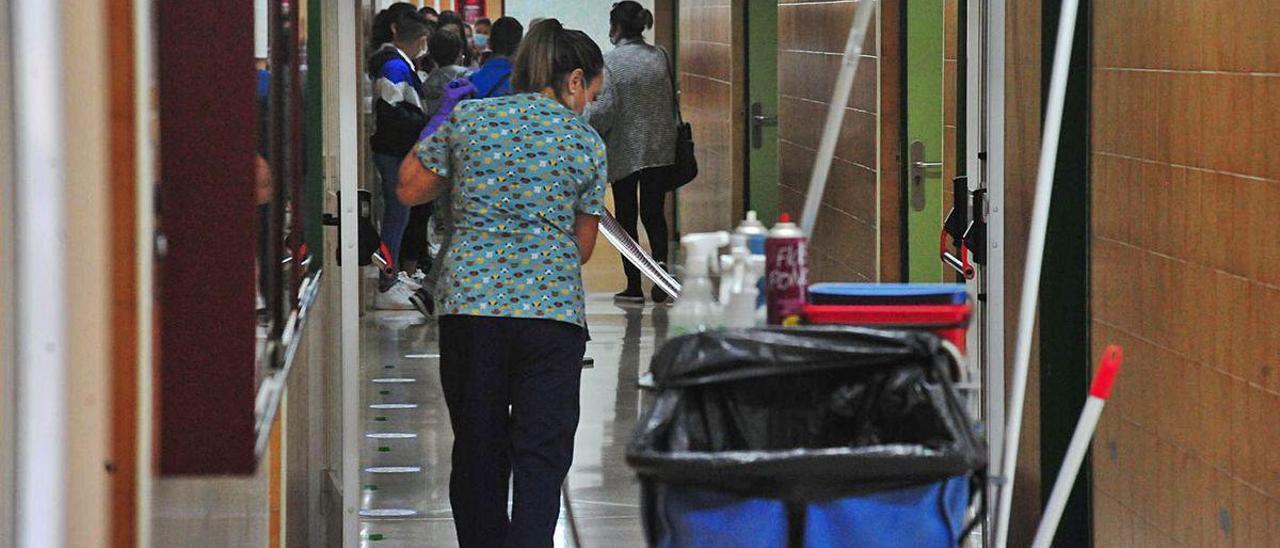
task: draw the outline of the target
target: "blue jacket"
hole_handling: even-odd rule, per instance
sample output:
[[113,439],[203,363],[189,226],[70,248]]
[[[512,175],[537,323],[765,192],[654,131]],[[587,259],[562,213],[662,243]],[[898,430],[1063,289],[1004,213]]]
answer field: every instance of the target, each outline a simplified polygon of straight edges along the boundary
[[369,63],[374,75],[376,129],[371,138],[371,149],[376,153],[402,157],[408,153],[416,143],[418,135],[427,122],[427,116],[424,112],[421,94],[422,83],[406,55],[390,44],[384,44],[380,50],[374,54]]
[[506,57],[495,57],[487,62],[477,71],[468,78],[476,88],[474,98],[480,99],[510,95],[513,91],[510,80],[512,69],[512,62]]

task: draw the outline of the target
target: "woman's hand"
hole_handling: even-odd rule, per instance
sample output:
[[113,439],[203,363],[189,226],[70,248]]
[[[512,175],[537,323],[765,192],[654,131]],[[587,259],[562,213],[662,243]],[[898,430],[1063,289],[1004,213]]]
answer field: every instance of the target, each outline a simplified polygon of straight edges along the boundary
[[396,194],[401,204],[408,206],[420,205],[432,201],[445,190],[448,180],[425,168],[414,154],[409,154],[403,159],[399,172],[399,181]]
[[581,213],[577,213],[575,218],[574,227],[574,233],[578,244],[581,260],[581,264],[586,264],[592,256],[598,235],[599,216]]

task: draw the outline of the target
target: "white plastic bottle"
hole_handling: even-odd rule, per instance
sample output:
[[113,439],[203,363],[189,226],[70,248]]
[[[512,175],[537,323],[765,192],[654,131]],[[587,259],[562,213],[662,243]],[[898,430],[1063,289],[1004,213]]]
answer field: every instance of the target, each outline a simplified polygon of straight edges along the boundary
[[723,310],[713,294],[710,276],[710,269],[712,262],[717,260],[719,249],[729,244],[729,236],[727,232],[721,232],[688,234],[681,238],[685,261],[681,293],[668,315],[672,332],[676,335],[706,331],[722,327],[724,322]]
[[763,277],[765,268],[765,256],[753,254],[747,236],[736,232],[731,238],[731,253],[721,257],[722,270],[723,274],[720,289],[720,300],[724,308],[724,326],[730,328],[747,328],[764,324],[763,305],[759,298],[758,284]]

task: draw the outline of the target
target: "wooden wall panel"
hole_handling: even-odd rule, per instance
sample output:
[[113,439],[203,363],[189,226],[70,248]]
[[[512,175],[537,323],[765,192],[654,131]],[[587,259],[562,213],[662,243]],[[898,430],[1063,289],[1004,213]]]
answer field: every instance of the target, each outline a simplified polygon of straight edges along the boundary
[[1270,0],[1207,0],[1194,6],[1173,3],[1161,11],[1121,2],[1095,2],[1093,23],[1091,286],[1092,325],[1095,357],[1107,341],[1126,345],[1127,367],[1095,442],[1095,538],[1098,546],[1185,545],[1280,546],[1280,353],[1280,224],[1280,53],[1280,4]]
[[730,229],[742,217],[745,163],[745,91],[742,25],[744,8],[740,0],[689,0],[679,2],[679,78],[682,94],[683,115],[693,128],[700,173],[697,179],[679,191],[679,229],[683,233]]
[[[1011,363],[1014,350],[1027,242],[1041,137],[1041,54],[1042,38],[1040,1],[1006,2],[1005,165],[1004,250],[1005,340],[1006,380],[1012,377]],[[1038,344],[1033,344],[1030,364],[1013,506],[1015,510],[1010,525],[1009,542],[1011,546],[1029,546],[1040,518],[1042,487],[1040,449],[1040,373]]]
[[[878,28],[873,20],[844,120],[833,166],[810,248],[810,280],[876,281],[880,279],[881,201],[878,185],[897,184],[896,176],[882,181],[880,131],[882,126],[880,82],[881,58],[877,43]],[[858,0],[837,0],[822,2],[780,0],[778,5],[779,43],[779,123],[780,203],[782,210],[799,215],[845,45]],[[896,137],[883,142],[896,144]]]
[[133,0],[111,0],[106,3],[107,53],[112,70],[108,71],[110,120],[110,153],[112,160],[110,169],[111,323],[113,330],[111,345],[111,382],[110,485],[111,507],[109,545],[121,548],[137,546],[138,468],[138,334],[137,199],[136,126],[134,52],[135,29],[133,22]]

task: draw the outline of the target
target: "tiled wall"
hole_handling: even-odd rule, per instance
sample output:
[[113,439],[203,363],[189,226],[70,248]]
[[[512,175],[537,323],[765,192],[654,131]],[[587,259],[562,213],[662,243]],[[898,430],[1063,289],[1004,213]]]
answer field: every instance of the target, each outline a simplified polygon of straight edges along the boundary
[[1280,309],[1280,4],[1272,0],[1205,0],[1197,3],[1169,2],[1160,9],[1134,2],[1094,2],[1092,93],[1092,323],[1095,357],[1104,342],[1124,344],[1127,355],[1126,367],[1095,442],[1094,476],[1095,532],[1098,546],[1280,546]]
[[[874,281],[878,279],[878,193],[879,61],[875,23],[873,19],[847,112],[810,251],[811,280]],[[845,44],[858,2],[853,0],[812,1],[780,0],[778,7],[779,35],[779,141],[780,201],[783,210],[798,215],[802,205]]]
[[742,141],[745,112],[743,106],[742,11],[741,2],[733,0],[685,0],[680,2],[679,35],[679,60],[683,115],[693,127],[700,173],[697,179],[679,191],[679,225],[682,233],[730,229],[741,216],[744,162]]

